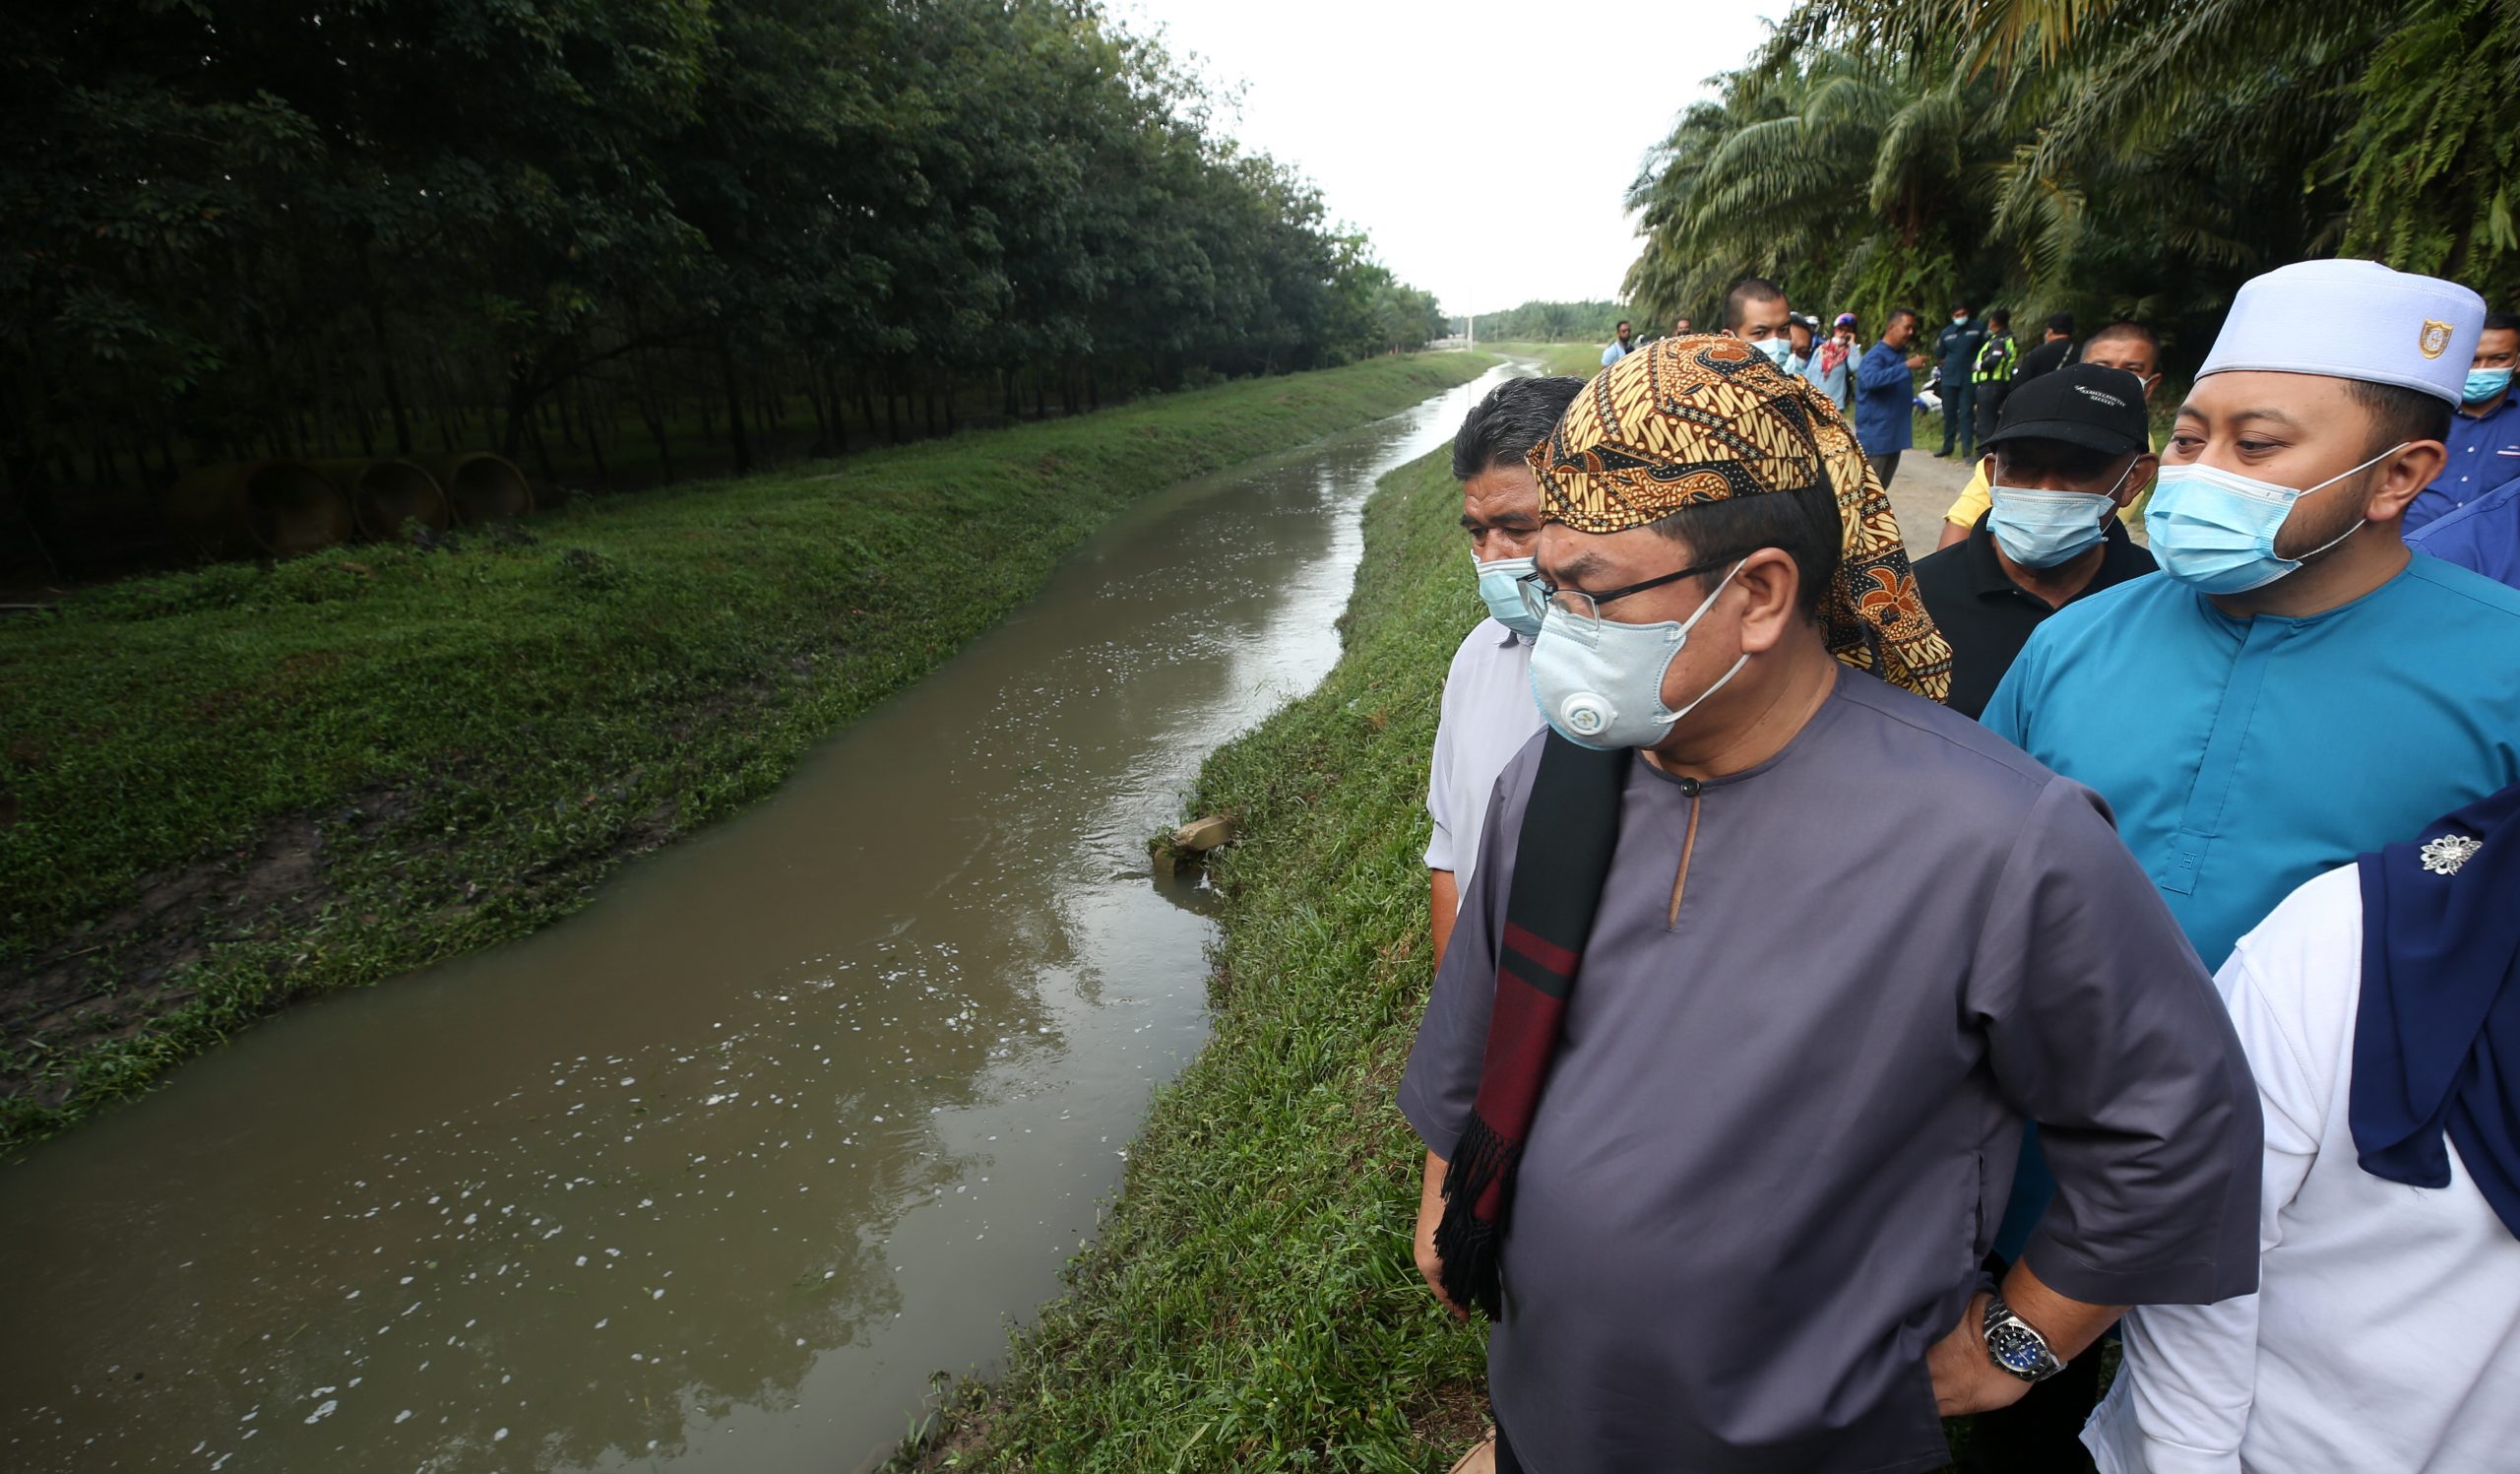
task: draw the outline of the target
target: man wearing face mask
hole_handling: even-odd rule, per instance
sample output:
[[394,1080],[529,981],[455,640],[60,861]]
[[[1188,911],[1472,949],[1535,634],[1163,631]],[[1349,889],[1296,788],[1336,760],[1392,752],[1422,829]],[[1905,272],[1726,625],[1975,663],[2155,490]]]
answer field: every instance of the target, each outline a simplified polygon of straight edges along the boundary
[[[1949,657],[1917,596],[1889,503],[1834,408],[1740,344],[1702,338],[1659,343],[1593,382],[1531,459],[1544,497],[1532,687],[1551,725],[1499,779],[1477,870],[1413,1052],[1400,1105],[1428,1147],[1418,1260],[1447,1304],[1486,1311],[1499,1470],[1788,1469],[1819,1474],[1938,1470],[1948,1457],[1938,1418],[2006,1404],[2090,1342],[2126,1303],[2217,1300],[2251,1288],[2258,1122],[2248,1077],[2211,986],[2092,797],[1937,703]],[[1995,1294],[1977,1275],[2024,1121],[2057,1122],[2060,1207]]]
[[[2093,336],[2078,361],[2120,369],[2137,376],[2147,401],[2161,380],[2159,336],[2143,322],[2123,320],[2111,323]],[[1944,516],[1937,547],[1949,547],[1963,541],[1991,507],[1986,466],[1982,460]],[[2140,496],[2124,511],[2127,520],[2139,516],[2144,503]],[[2018,390],[2033,379],[2026,371],[2011,387]]]
[[1853,370],[1857,348],[1857,321],[1853,313],[1840,313],[1829,335],[1818,344],[1811,363],[1803,373],[1843,415],[1852,415]]
[[[2520,592],[2407,547],[2397,528],[2406,505],[2442,466],[2442,438],[2485,316],[2482,300],[2464,287],[2353,259],[2288,265],[2243,286],[2179,416],[2146,516],[2151,547],[2165,577],[2135,580],[2074,604],[2041,625],[1986,706],[1986,725],[2050,767],[2097,790],[2112,808],[2121,834],[2199,955],[2219,966],[2241,936],[2301,883],[2520,780]],[[2035,1151],[2028,1151],[1998,1252],[2020,1244],[2045,1198]]]
[[1571,376],[1508,380],[1489,393],[1464,419],[1453,445],[1452,470],[1464,492],[1461,525],[1468,535],[1479,592],[1488,613],[1463,640],[1447,673],[1431,765],[1427,804],[1433,827],[1424,859],[1430,873],[1430,921],[1436,960],[1440,962],[1453,928],[1461,889],[1474,868],[1490,793],[1503,766],[1543,725],[1529,688],[1530,639],[1540,626],[1524,605],[1519,582],[1534,569],[1532,556],[1541,529],[1539,491],[1523,456],[1546,434],[1585,383]]
[[2178,417],[2146,518],[2151,549],[2167,578],[2134,581],[2062,609],[2039,629],[1989,704],[1984,720],[2039,759],[2098,790],[2201,955],[2220,963],[2239,935],[2305,880],[2520,779],[2520,593],[2405,547],[2397,519],[2443,463],[2442,437],[2484,319],[2483,301],[2465,288],[2359,260],[2289,265],[2244,285]]
[[1950,708],[1976,718],[2037,626],[2073,601],[2154,571],[2154,559],[2130,539],[2115,514],[2149,485],[2159,461],[2147,445],[2143,388],[2133,374],[2086,362],[2047,375],[2009,395],[1988,441],[1986,470],[1992,481],[1991,506],[1963,544],[1937,551],[1918,564],[1915,574],[1928,609],[1954,650]]
[[1976,440],[1975,412],[1976,386],[1973,380],[1977,356],[1986,338],[1986,328],[1975,319],[1968,304],[1954,307],[1949,325],[1938,335],[1934,348],[1940,368],[1944,440],[1936,457],[1951,458],[1956,451],[1962,461],[1973,459]]
[[2462,402],[2452,419],[2443,472],[2407,507],[2402,528],[2409,535],[2520,478],[2520,401],[2511,392],[2515,364],[2520,362],[2520,316],[2496,312],[2488,316],[2462,389]]
[[1788,366],[1793,351],[1791,332],[1794,316],[1782,288],[1771,282],[1754,277],[1742,279],[1733,286],[1726,297],[1724,335],[1747,343],[1781,370],[1792,371]]

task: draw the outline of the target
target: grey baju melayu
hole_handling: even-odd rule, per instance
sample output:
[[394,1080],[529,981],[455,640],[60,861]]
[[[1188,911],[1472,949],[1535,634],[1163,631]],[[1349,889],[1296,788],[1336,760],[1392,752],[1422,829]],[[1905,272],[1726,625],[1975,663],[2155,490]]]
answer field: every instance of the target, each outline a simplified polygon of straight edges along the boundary
[[[1947,1459],[1923,1356],[1960,1319],[2006,1202],[2024,1120],[2039,1120],[2062,1190],[2026,1253],[2038,1276],[2066,1296],[2100,1304],[2209,1303],[2254,1289],[2260,1120],[2248,1067],[2207,975],[2096,798],[1956,714],[1860,673],[1841,673],[1832,698],[1777,758],[1701,786],[1633,764],[1614,860],[1518,1173],[1503,1249],[1504,1314],[1490,1335],[1490,1394],[1518,1456],[1538,1474],[1618,1474],[1622,1471],[1899,1471],[1942,1468]],[[1497,949],[1539,741],[1501,775],[1479,864],[1400,1091],[1402,1109],[1433,1153],[1448,1157],[1472,1107],[1487,1029]],[[1676,920],[1669,920],[1693,802],[1698,825]]]

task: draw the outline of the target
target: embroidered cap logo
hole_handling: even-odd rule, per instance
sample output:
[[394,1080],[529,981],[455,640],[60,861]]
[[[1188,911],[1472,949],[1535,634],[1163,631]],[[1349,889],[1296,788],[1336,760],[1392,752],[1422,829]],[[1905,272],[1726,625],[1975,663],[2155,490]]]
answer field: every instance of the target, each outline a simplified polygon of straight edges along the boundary
[[2438,359],[2448,347],[2452,333],[2451,325],[2437,320],[2426,319],[2419,336],[2419,351],[2426,359]]

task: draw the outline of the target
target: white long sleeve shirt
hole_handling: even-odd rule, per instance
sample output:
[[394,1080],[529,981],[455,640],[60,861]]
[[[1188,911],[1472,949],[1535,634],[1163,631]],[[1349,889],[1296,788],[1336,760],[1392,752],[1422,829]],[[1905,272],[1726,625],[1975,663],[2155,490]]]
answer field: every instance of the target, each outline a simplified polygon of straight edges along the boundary
[[2207,1307],[2143,1307],[2126,1317],[2123,1369],[2082,1436],[2104,1474],[2483,1474],[2520,1469],[2520,1241],[2496,1217],[2451,1149],[2451,1185],[2434,1190],[2385,1181],[2360,1168],[2348,1119],[2362,942],[2359,876],[2351,865],[2307,881],[2240,943],[2216,980],[2259,1084],[2265,1128],[2260,1293]]

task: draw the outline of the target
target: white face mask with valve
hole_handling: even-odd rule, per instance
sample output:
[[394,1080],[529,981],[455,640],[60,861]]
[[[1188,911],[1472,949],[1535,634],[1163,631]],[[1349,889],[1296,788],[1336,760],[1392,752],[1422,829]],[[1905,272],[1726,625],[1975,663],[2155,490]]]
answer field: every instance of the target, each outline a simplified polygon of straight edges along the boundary
[[1552,606],[1536,640],[1530,673],[1532,689],[1545,721],[1557,734],[1578,745],[1599,750],[1651,747],[1663,740],[1674,725],[1734,677],[1749,658],[1745,651],[1720,679],[1676,711],[1664,706],[1661,689],[1669,667],[1685,646],[1689,633],[1743,565],[1738,561],[1686,620],[1640,624],[1595,621],[1589,637],[1576,627],[1585,620]]

